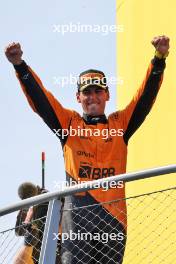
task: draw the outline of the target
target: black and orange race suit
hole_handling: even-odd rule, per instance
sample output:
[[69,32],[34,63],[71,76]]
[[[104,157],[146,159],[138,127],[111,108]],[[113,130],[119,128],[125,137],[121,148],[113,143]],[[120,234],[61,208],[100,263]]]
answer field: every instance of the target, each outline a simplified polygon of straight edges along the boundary
[[[73,110],[65,109],[50,92],[46,90],[38,77],[28,65],[24,62],[20,65],[15,66],[19,81],[31,107],[44,121],[60,140],[62,145],[64,156],[66,175],[68,182],[71,179],[77,182],[101,178],[126,173],[127,151],[128,140],[142,123],[151,109],[156,97],[162,82],[165,65],[165,59],[159,59],[155,56],[149,66],[144,80],[129,104],[123,110],[117,111],[111,114],[106,118],[106,116],[93,118],[85,114],[82,116]],[[125,192],[125,186],[122,188],[111,188],[106,191],[102,189],[97,189],[66,197],[65,202],[65,207],[70,203],[74,207],[88,205],[98,203],[102,204],[95,215],[91,211],[89,224],[86,230],[93,233],[95,226],[100,230],[108,229],[105,223],[112,223],[111,229],[117,230],[117,222],[119,230],[123,230],[126,235],[127,224],[126,213]],[[85,136],[78,135],[61,137],[62,136],[55,132],[61,129],[68,129],[71,127],[74,129],[100,129],[98,130],[108,129],[123,130],[123,136],[109,136],[105,139],[102,138],[102,134],[98,136],[89,135]],[[62,232],[67,232],[71,229],[77,231],[85,224],[80,220],[82,214],[77,214],[73,222],[73,214],[74,210],[69,210],[67,214],[64,212],[62,227]],[[70,245],[68,241],[65,244],[63,252],[63,263],[78,263],[79,257],[75,255],[74,249],[70,250]],[[111,256],[111,263],[122,263],[123,255],[123,251],[121,247],[121,255],[115,254],[113,259]],[[95,261],[102,259],[102,263],[110,259],[107,252],[97,258]],[[87,259],[79,263],[95,263],[90,261],[87,254]],[[118,203],[106,203],[106,202],[119,199]],[[109,249],[115,245],[109,244]],[[97,214],[102,215],[96,219]],[[104,214],[103,222],[100,221]],[[82,254],[79,259],[84,259]],[[75,224],[79,222],[79,228]],[[91,249],[92,254],[96,255]],[[112,255],[111,249],[109,253]],[[95,245],[90,247],[95,248]]]

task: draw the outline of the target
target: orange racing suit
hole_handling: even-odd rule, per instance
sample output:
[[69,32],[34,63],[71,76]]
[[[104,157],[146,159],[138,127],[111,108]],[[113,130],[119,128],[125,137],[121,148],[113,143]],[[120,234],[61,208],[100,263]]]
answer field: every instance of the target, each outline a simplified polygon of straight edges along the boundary
[[[126,173],[127,153],[127,147],[129,139],[142,123],[151,109],[156,97],[162,82],[165,65],[165,59],[161,59],[154,57],[149,66],[144,80],[129,104],[122,110],[114,112],[107,117],[105,115],[95,118],[88,116],[85,114],[81,115],[75,111],[64,108],[50,92],[46,90],[38,77],[30,67],[24,62],[20,65],[15,66],[17,76],[21,84],[23,90],[31,107],[44,121],[60,140],[62,145],[64,157],[65,166],[67,181],[73,180],[77,182],[103,178],[115,175]],[[111,217],[115,218],[121,225],[124,230],[126,230],[127,224],[126,214],[125,193],[125,186],[122,188],[109,188],[106,192],[101,188],[66,197],[66,204],[71,203],[76,206],[80,206],[88,204],[99,203],[103,203],[103,210]],[[99,129],[99,131],[106,129],[109,131],[114,128],[116,131],[123,130],[123,136],[109,136],[103,139],[102,134],[97,136],[93,135],[80,135],[71,136],[67,135],[63,137],[55,131],[70,129]],[[69,215],[63,226],[70,225],[72,215]],[[105,202],[120,199],[117,203],[107,203]],[[78,263],[73,261],[69,263]]]

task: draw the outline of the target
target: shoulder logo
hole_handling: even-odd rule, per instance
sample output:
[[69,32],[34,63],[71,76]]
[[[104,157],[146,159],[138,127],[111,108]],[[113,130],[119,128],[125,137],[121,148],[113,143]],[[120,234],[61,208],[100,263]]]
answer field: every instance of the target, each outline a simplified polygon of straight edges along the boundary
[[22,79],[24,80],[28,79],[29,73],[28,73],[24,75],[23,75]]

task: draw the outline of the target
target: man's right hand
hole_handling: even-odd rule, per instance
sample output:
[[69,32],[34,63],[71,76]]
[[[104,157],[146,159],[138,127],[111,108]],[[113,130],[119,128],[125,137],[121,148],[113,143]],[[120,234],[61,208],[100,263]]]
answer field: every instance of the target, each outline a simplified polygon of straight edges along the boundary
[[18,65],[22,63],[22,58],[23,50],[22,52],[21,47],[19,43],[14,43],[13,41],[13,43],[8,45],[5,49],[5,54],[8,60],[14,65]]

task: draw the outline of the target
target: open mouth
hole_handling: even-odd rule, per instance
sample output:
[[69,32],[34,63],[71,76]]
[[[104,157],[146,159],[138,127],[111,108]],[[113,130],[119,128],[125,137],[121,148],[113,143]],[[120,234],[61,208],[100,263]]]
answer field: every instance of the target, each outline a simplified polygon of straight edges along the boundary
[[99,105],[99,103],[88,103],[89,106],[94,106],[92,107]]
[[96,109],[100,106],[99,105],[98,103],[93,103],[88,105],[89,109]]
[[99,104],[95,103],[92,103],[88,105],[92,106],[97,106]]

